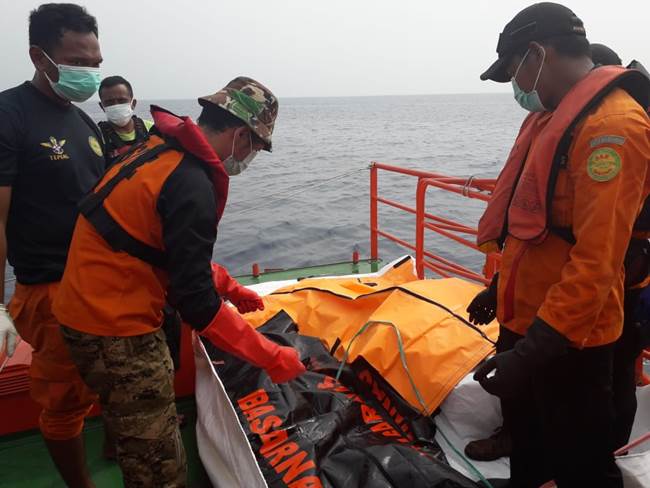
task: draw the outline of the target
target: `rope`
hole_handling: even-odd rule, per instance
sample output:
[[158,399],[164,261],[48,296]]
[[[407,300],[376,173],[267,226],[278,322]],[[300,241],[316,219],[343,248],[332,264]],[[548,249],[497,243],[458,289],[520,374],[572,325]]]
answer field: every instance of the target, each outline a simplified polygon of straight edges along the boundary
[[469,190],[476,176],[477,175],[470,175],[467,179],[462,189],[462,195],[466,197],[470,196],[469,195]]
[[292,198],[294,196],[325,185],[333,181],[339,180],[368,169],[369,168],[357,168],[357,169],[339,174],[329,178],[311,183],[295,191],[288,193],[285,190],[272,193],[240,202],[237,204],[244,204],[260,200],[264,200],[264,203],[251,207],[233,211],[227,213],[230,215],[238,215],[269,206],[269,201],[277,200],[279,201]]
[[[397,340],[401,363],[406,373],[414,393],[424,413],[427,417],[431,417],[425,402],[411,374],[407,363],[401,335],[398,327],[393,323],[389,321],[369,321],[360,328],[352,338],[345,351],[340,365],[335,378],[338,381],[349,356],[350,349],[355,340],[369,328],[374,325],[388,325],[394,330]],[[474,475],[488,488],[493,488],[491,484],[466,456],[455,447],[441,429],[436,429],[456,455],[460,457]]]

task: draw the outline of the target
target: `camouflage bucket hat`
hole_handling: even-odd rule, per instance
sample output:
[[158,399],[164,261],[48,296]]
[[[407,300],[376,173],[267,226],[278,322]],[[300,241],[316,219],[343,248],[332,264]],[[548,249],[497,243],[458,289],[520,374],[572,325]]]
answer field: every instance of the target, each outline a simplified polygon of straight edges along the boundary
[[209,104],[213,104],[228,111],[245,122],[250,129],[266,144],[265,150],[272,151],[272,142],[271,138],[278,111],[278,101],[274,94],[262,84],[248,77],[238,77],[228,83],[225,87],[214,94],[202,97],[198,99],[200,105],[204,107]]

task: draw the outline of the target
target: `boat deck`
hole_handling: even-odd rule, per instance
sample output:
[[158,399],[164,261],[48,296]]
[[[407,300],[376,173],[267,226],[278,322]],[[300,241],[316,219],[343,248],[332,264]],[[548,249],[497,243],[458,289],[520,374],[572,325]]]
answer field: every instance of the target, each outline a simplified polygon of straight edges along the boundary
[[[41,436],[37,430],[0,437],[0,488],[66,488],[49,457]],[[88,465],[97,488],[112,488],[122,486],[121,475],[116,462],[106,461],[102,456],[103,430],[100,418],[93,418],[86,421],[84,432]],[[280,270],[264,273],[257,277],[247,276],[237,277],[241,283],[248,285],[272,281],[286,280],[317,276],[335,276],[376,272],[380,264],[376,261],[363,260],[356,263],[346,262],[294,269]],[[188,461],[188,487],[193,488],[202,488],[211,486],[199,458],[196,442],[195,430],[196,410],[193,398],[187,398],[177,402],[179,413],[184,414],[186,419],[185,426],[181,429]],[[6,411],[0,415],[8,415]]]

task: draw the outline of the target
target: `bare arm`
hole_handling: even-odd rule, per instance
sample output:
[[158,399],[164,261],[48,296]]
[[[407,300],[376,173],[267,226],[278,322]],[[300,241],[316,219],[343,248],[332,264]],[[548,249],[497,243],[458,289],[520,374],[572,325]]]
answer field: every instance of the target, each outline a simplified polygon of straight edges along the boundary
[[12,187],[8,186],[0,186],[0,275],[2,279],[0,282],[0,303],[5,303],[5,276],[7,252],[6,225],[11,199]]

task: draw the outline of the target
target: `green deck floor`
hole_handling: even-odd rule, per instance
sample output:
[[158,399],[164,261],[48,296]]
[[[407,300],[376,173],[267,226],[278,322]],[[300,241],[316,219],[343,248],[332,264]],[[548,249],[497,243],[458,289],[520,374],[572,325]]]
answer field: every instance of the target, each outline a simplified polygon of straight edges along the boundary
[[[1,438],[0,443],[0,488],[65,488],[66,486],[56,471],[38,430]],[[84,435],[89,470],[97,488],[113,488],[123,486],[119,468],[115,462],[107,461],[102,457],[103,431],[101,419],[97,417],[86,420]],[[185,415],[186,422],[181,430],[188,461],[188,481],[191,488],[207,488],[211,486],[200,462],[197,449],[195,433],[196,410],[193,399],[178,401],[178,412]]]
[[[38,431],[30,431],[0,438],[0,488],[66,488],[56,471]],[[107,461],[102,458],[103,429],[99,418],[87,419],[84,435],[88,462],[91,475],[98,488],[113,488],[123,486],[119,469],[116,463]],[[248,276],[237,277],[240,282],[247,285],[272,281],[286,280],[317,276],[332,276],[376,272],[380,264],[376,261],[363,260],[355,264],[348,262],[294,269],[290,269],[265,273],[258,277]],[[188,459],[189,488],[206,488],[211,486],[199,458],[196,444],[195,429],[196,411],[193,399],[186,399],[178,402],[178,411],[186,416],[186,425],[181,429]],[[8,415],[8,412],[0,412],[0,415]]]

